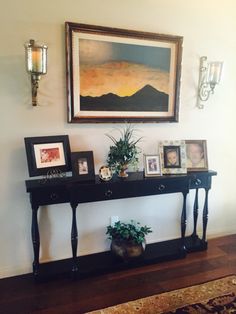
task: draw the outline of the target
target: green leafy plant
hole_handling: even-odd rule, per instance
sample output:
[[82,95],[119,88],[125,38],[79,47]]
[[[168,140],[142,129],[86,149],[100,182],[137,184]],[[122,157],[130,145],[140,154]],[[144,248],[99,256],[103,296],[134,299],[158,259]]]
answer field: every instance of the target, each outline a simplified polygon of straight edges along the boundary
[[137,168],[138,162],[138,154],[140,153],[140,149],[135,145],[141,140],[141,137],[135,139],[134,140],[135,136],[134,134],[135,130],[131,125],[127,125],[124,129],[125,130],[117,130],[120,132],[121,136],[118,140],[113,136],[109,134],[105,134],[113,141],[114,145],[110,146],[110,150],[108,154],[107,161],[108,165],[118,173],[124,166],[132,165],[134,169]]
[[114,226],[109,225],[108,227],[107,225],[107,230],[106,234],[110,235],[109,236],[108,238],[112,240],[117,240],[131,242],[134,244],[140,244],[144,242],[145,241],[145,237],[147,234],[152,232],[151,228],[146,226],[140,226],[140,223],[138,222],[135,223],[132,219],[130,223],[124,223],[119,221],[114,224]]

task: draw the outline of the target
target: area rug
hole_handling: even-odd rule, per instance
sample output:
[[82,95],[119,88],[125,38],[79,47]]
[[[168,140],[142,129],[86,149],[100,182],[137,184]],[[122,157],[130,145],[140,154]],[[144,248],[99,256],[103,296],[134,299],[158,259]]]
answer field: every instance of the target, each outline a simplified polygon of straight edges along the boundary
[[231,276],[194,286],[160,294],[136,300],[99,310],[90,312],[88,314],[131,314],[135,313],[142,314],[174,313],[179,314],[189,313],[193,314],[210,313],[236,313],[236,275]]

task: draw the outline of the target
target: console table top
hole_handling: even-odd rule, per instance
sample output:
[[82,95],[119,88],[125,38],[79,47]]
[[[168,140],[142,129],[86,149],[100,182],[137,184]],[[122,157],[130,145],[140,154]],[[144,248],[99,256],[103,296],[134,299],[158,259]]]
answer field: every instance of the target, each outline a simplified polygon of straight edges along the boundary
[[31,192],[36,189],[43,188],[59,186],[82,185],[80,186],[93,185],[97,185],[124,184],[133,182],[137,182],[154,181],[160,183],[165,181],[174,180],[193,180],[199,176],[206,177],[211,177],[217,175],[217,171],[208,170],[210,171],[198,172],[189,172],[186,174],[160,175],[162,176],[145,177],[143,171],[134,172],[130,172],[128,178],[121,178],[116,175],[115,174],[111,180],[106,182],[101,180],[96,174],[94,180],[90,181],[81,181],[76,178],[71,176],[60,178],[50,179],[46,180],[40,179],[31,179],[25,181],[26,187],[27,192]]

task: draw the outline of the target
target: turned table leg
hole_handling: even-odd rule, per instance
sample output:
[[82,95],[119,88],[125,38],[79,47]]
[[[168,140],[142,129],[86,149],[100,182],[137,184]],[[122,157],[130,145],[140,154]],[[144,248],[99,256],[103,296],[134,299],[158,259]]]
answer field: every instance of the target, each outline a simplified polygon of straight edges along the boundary
[[181,249],[182,251],[186,251],[185,240],[186,224],[187,224],[186,213],[186,201],[187,193],[183,193],[183,206],[181,218],[181,237],[182,245]]
[[198,212],[199,207],[198,202],[198,187],[196,190],[193,209],[194,226],[192,237],[196,238],[197,236],[197,228]]
[[38,276],[39,268],[39,255],[40,243],[40,239],[38,225],[37,213],[38,213],[39,206],[34,206],[36,207],[32,207],[32,222],[31,231],[33,248],[34,254],[33,269],[33,273],[35,277]]
[[76,209],[78,204],[71,204],[72,210],[72,221],[71,236],[72,254],[73,261],[72,272],[75,274],[78,270],[77,255],[78,237],[77,225],[76,218]]
[[203,212],[203,235],[202,240],[205,244],[207,242],[206,239],[206,232],[208,220],[208,195],[209,189],[205,189],[205,198]]

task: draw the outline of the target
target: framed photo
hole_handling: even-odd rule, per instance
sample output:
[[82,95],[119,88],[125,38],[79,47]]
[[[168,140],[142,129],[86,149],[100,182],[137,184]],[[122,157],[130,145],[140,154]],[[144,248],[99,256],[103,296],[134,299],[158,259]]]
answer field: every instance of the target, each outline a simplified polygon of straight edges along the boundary
[[186,140],[185,143],[186,143],[187,163],[187,171],[207,171],[208,169],[207,147],[206,141],[207,140]]
[[185,141],[162,141],[164,142],[160,142],[159,147],[161,159],[161,164],[162,174],[182,174],[187,173],[186,162],[186,152]]
[[68,135],[60,135],[56,136],[30,137],[24,138],[27,158],[29,174],[30,177],[35,176],[44,175],[48,174],[49,171],[54,170],[66,172],[71,170],[70,155],[70,148]]
[[72,123],[115,122],[178,122],[179,101],[180,79],[183,37],[138,31],[66,22],[66,42],[68,105],[68,122]]
[[113,175],[112,170],[109,166],[103,165],[105,166],[101,166],[99,170],[99,176],[101,180],[105,181],[109,181],[111,180]]
[[94,165],[93,151],[89,151],[85,152],[75,152],[71,153],[72,174],[72,175],[82,181],[87,181],[94,180],[95,176]]
[[153,176],[159,176],[161,175],[160,160],[159,155],[144,155],[144,173],[146,177]]

